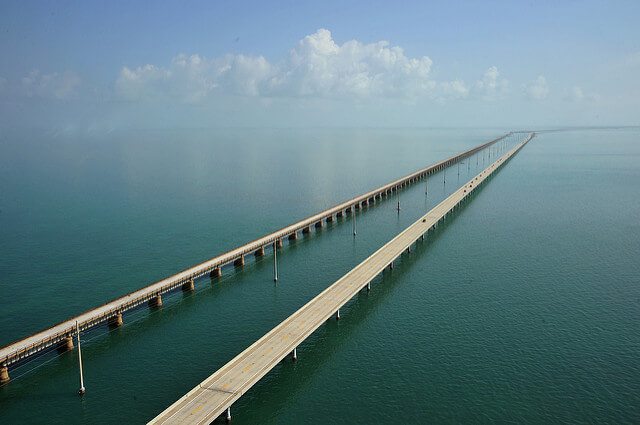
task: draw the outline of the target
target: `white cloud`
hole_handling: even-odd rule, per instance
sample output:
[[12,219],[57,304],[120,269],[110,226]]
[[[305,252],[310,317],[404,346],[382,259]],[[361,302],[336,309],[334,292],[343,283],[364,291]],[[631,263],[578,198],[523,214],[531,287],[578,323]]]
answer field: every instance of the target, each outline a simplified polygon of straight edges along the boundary
[[572,102],[578,102],[589,101],[593,102],[599,100],[600,97],[594,93],[585,93],[582,88],[578,86],[574,86],[569,90],[565,93],[564,100]]
[[400,46],[391,46],[386,40],[367,44],[355,40],[347,41],[341,45],[335,42],[329,30],[322,29],[303,38],[290,52],[287,59],[274,65],[262,56],[231,55],[210,59],[195,55],[180,55],[174,58],[169,66],[164,67],[149,64],[133,69],[126,67],[122,69],[116,83],[118,94],[129,99],[152,99],[160,97],[176,98],[188,102],[196,102],[221,94],[272,97],[354,97],[359,98],[382,97],[393,97],[414,99],[424,97],[467,97],[469,90],[462,81],[436,82],[430,76],[432,62],[429,57],[408,57]]
[[508,90],[508,81],[500,76],[497,66],[492,66],[485,71],[482,79],[477,81],[475,85],[475,90],[481,98],[492,101],[503,98],[506,94]]
[[172,74],[171,72],[157,67],[153,65],[148,64],[135,69],[123,68],[116,83],[116,88],[121,95],[130,99],[136,99],[142,97],[148,97],[153,98],[161,95],[169,88],[165,83],[169,80]]
[[24,93],[27,97],[37,97],[61,99],[66,99],[75,96],[80,85],[81,81],[78,75],[72,72],[45,74],[41,74],[39,70],[34,70],[21,79],[21,86]]
[[432,92],[436,85],[430,78],[432,62],[429,57],[410,58],[405,55],[403,49],[397,46],[391,46],[385,41],[367,44],[352,40],[340,45],[336,44],[328,30],[320,29],[316,33],[304,37],[290,53],[290,57],[274,84],[274,89],[301,96],[370,96],[419,97]]
[[448,97],[457,99],[461,99],[465,98],[469,96],[470,90],[463,81],[457,80],[453,80],[455,81],[441,83],[440,88],[445,97]]
[[571,89],[569,96],[570,99],[574,101],[581,101],[583,100],[585,96],[581,88],[577,86],[576,86]]
[[525,92],[528,98],[534,100],[544,100],[548,96],[549,92],[549,88],[545,76],[540,75],[533,81],[525,86]]

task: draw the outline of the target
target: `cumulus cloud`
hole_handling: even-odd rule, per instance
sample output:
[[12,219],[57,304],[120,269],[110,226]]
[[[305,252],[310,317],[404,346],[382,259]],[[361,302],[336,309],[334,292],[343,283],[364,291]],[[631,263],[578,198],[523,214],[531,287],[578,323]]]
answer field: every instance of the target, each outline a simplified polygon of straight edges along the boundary
[[24,93],[28,97],[36,97],[60,99],[66,99],[75,96],[80,85],[81,81],[78,75],[72,72],[44,74],[37,70],[33,70],[21,79],[21,87]]
[[245,95],[259,95],[261,87],[272,74],[272,67],[264,57],[252,57],[241,55],[228,55],[221,58],[208,60],[198,55],[179,55],[172,60],[170,67],[164,68],[149,64],[133,69],[126,67],[122,69],[116,83],[116,88],[119,94],[128,99],[155,98],[165,97],[172,98],[177,98],[187,102],[198,102],[215,92]]
[[303,38],[291,49],[288,58],[277,64],[272,64],[262,56],[228,55],[218,58],[209,59],[196,55],[180,55],[174,58],[169,66],[163,67],[149,64],[135,68],[123,67],[116,82],[117,93],[128,99],[145,99],[163,97],[177,98],[187,102],[196,102],[221,94],[273,97],[354,97],[358,98],[379,97],[415,98],[448,96],[458,98],[468,96],[469,90],[462,81],[436,82],[430,76],[432,64],[430,57],[408,57],[402,48],[383,41],[367,44],[354,40],[339,44],[335,42],[329,30],[322,29]]
[[508,90],[508,81],[500,76],[499,70],[496,66],[492,66],[485,71],[482,79],[477,81],[474,88],[477,94],[482,98],[489,101],[500,99],[504,97]]
[[121,71],[120,75],[116,83],[116,87],[123,96],[134,99],[143,95],[152,97],[163,92],[168,88],[163,85],[171,76],[171,71],[161,69],[153,65],[148,64],[132,70],[125,66]]
[[549,92],[549,88],[545,76],[540,75],[533,81],[525,86],[525,92],[528,98],[534,100],[543,100],[548,96]]
[[432,92],[436,85],[430,78],[432,62],[429,57],[408,58],[401,47],[392,46],[385,41],[367,44],[352,40],[339,45],[334,41],[330,31],[321,28],[316,33],[304,37],[291,52],[289,60],[274,82],[274,89],[303,96],[341,96],[346,95],[367,96],[418,97]]

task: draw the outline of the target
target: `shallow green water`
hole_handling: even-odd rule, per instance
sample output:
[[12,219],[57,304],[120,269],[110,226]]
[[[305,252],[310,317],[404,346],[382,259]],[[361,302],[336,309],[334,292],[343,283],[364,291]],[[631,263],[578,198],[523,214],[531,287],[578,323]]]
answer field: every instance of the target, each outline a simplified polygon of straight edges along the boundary
[[[639,130],[591,130],[540,134],[513,159],[458,214],[389,273],[374,280],[372,292],[360,294],[349,303],[340,322],[330,321],[298,348],[298,363],[283,362],[233,406],[234,423],[303,423],[590,422],[632,423],[640,421],[640,199]],[[313,130],[252,130],[140,132],[79,139],[59,139],[38,135],[3,136],[0,146],[0,342],[4,344],[348,198],[500,134],[502,129],[426,130]],[[125,327],[109,332],[102,328],[83,336],[87,395],[81,400],[74,394],[79,382],[75,353],[49,356],[11,371],[14,381],[0,389],[0,423],[142,423],[157,414],[416,219],[475,171],[473,159],[466,167],[448,169],[445,186],[440,175],[430,180],[427,198],[422,182],[399,194],[403,210],[397,215],[393,199],[379,204],[358,216],[358,235],[354,240],[348,218],[286,247],[279,259],[280,281],[273,285],[271,257],[248,265],[241,274],[226,273],[219,285],[199,280],[194,296],[170,295],[161,311],[141,309],[125,317]]]

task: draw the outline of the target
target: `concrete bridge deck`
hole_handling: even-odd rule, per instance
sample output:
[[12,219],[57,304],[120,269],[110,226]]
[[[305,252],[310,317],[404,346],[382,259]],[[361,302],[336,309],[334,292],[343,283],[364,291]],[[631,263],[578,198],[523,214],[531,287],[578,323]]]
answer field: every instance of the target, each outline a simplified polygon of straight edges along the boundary
[[324,221],[333,221],[335,216],[341,216],[363,207],[427,176],[443,169],[490,146],[512,134],[509,133],[420,170],[302,220],[166,278],[104,304],[30,336],[0,348],[0,384],[9,380],[9,366],[26,358],[55,347],[64,347],[73,348],[73,336],[76,332],[76,321],[81,331],[106,323],[118,326],[122,324],[124,312],[146,303],[153,305],[162,305],[162,294],[180,287],[186,290],[194,289],[194,279],[209,274],[212,278],[221,276],[223,266],[231,264],[238,266],[244,265],[245,256],[249,254],[264,255],[265,247],[280,247],[284,238],[294,239],[298,237],[299,232],[308,233],[312,226],[321,227]]
[[335,315],[339,318],[339,309],[361,290],[369,287],[371,281],[387,267],[392,267],[393,261],[420,239],[456,208],[494,172],[523,147],[535,135],[531,133],[520,143],[500,157],[479,174],[382,247],[233,359],[153,419],[149,424],[208,424],[225,412],[230,420],[230,406],[284,358],[291,353],[295,356],[296,347],[328,319]]

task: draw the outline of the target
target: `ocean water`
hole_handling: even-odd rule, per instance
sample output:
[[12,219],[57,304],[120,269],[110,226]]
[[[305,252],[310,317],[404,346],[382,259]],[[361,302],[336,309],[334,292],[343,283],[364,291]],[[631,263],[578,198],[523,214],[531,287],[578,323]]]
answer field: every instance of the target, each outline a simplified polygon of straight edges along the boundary
[[[483,187],[465,207],[392,270],[374,280],[371,292],[358,295],[343,309],[341,322],[329,321],[298,348],[298,363],[284,361],[231,407],[234,424],[359,423],[574,423],[579,422],[638,423],[640,419],[640,202],[640,131],[636,129],[542,132]],[[232,129],[222,130],[133,131],[80,137],[27,133],[3,135],[0,140],[0,346],[351,197],[503,133],[506,129]],[[358,237],[353,238],[350,217],[286,246],[279,257],[280,281],[273,284],[271,256],[249,264],[238,274],[226,269],[223,279],[212,285],[208,278],[197,281],[195,294],[164,296],[165,306],[156,312],[142,308],[125,316],[125,326],[115,330],[100,328],[83,335],[86,395],[79,399],[77,353],[51,354],[11,370],[13,381],[0,388],[0,423],[145,423],[422,215],[482,167],[482,157],[446,171],[429,179],[413,186],[399,194],[402,210],[398,215],[393,197],[357,215]]]

